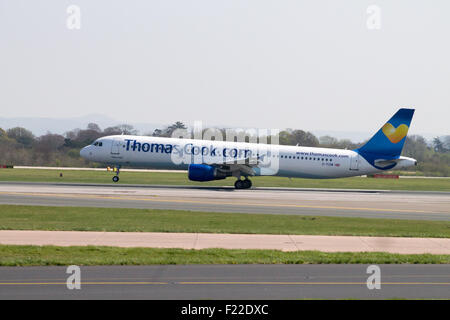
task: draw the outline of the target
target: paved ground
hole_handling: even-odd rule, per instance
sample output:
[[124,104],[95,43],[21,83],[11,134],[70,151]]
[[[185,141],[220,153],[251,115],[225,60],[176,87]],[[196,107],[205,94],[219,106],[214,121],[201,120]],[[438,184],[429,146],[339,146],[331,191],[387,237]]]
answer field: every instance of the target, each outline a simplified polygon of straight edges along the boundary
[[296,235],[220,234],[198,233],[170,233],[136,232],[100,232],[66,231],[26,231],[0,230],[0,244],[7,245],[44,245],[67,246],[83,246],[90,245],[124,247],[180,248],[185,249],[200,249],[213,248],[236,249],[269,249],[287,251],[310,250],[317,250],[327,252],[385,252],[405,254],[450,254],[450,239],[434,238],[367,237],[353,236],[330,236]]
[[[108,171],[108,169],[104,167],[102,168],[74,167],[49,167],[37,166],[39,167],[33,166],[14,166],[15,169],[21,169],[42,170],[46,170],[69,171]],[[120,169],[121,172],[157,172],[180,173],[187,173],[187,170],[173,170],[151,169]],[[445,178],[447,177],[442,177]]]
[[[44,170],[49,170],[68,171],[72,170],[87,171],[107,171],[107,168],[98,168],[76,167],[50,167],[38,166],[40,167],[32,166],[14,166],[14,168],[19,169],[28,169],[37,170],[35,169]],[[182,173],[186,174],[188,170],[173,170],[151,169],[121,169],[122,172],[163,172],[178,173]],[[450,179],[450,177],[444,177],[424,176],[420,176],[409,175],[405,176],[398,176],[401,178],[408,178],[439,179]],[[361,175],[364,177],[366,175]]]
[[[392,298],[414,298],[450,299],[450,265],[381,265],[381,290],[369,290],[366,285],[367,275],[365,265],[193,265],[189,266],[117,266],[81,267],[81,290],[68,290],[66,286],[66,267],[0,267],[0,299],[291,299]],[[183,209],[224,212],[234,212],[280,214],[296,214],[442,220],[450,220],[450,193],[355,191],[296,190],[269,188],[237,191],[231,188],[172,187],[166,186],[141,186],[63,185],[36,183],[0,183],[0,203],[45,205]],[[410,250],[414,247],[401,242],[408,239],[386,238],[369,242],[363,237],[353,237],[367,251],[378,247]],[[307,249],[313,238],[296,239],[304,236],[273,236],[269,245],[281,245],[290,248]],[[187,244],[200,248],[203,242],[199,235],[185,235]],[[449,244],[438,244],[432,239],[426,239],[425,247],[433,250],[441,247],[448,252]],[[329,237],[327,241],[316,241],[323,251],[329,250]],[[239,245],[261,245],[259,241],[241,240]],[[96,241],[109,236],[102,232],[98,237],[84,239]],[[223,245],[232,245],[236,239],[220,240]],[[114,237],[117,244],[126,245],[126,241]],[[333,237],[333,246],[338,244]],[[7,239],[1,234],[0,239]],[[344,241],[343,245],[350,245]]]
[[163,265],[159,266],[115,266],[81,267],[81,290],[69,290],[66,286],[67,275],[65,267],[0,267],[0,299],[343,299],[350,298],[373,299],[391,298],[428,299],[450,299],[450,265],[380,265],[381,277],[381,289],[369,290],[367,286],[367,265],[206,265],[172,266]]
[[357,217],[436,220],[450,221],[450,192],[394,192],[363,190],[315,190],[280,188],[259,188],[248,190],[235,190],[234,188],[220,187],[152,186],[132,185],[117,185],[113,186],[81,184],[0,182],[0,204],[18,204],[64,206],[120,207],[131,208],[179,209],[205,211],[280,214],[315,215]]

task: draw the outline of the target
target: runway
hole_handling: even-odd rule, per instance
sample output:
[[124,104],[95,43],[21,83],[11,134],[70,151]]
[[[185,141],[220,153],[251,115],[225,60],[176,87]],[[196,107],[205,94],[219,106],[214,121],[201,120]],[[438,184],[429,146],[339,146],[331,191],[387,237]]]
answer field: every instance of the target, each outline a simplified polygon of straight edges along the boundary
[[379,265],[381,273],[381,289],[368,290],[367,280],[370,275],[367,271],[367,265],[201,265],[179,266],[162,265],[158,266],[114,266],[80,267],[81,289],[68,290],[65,282],[69,276],[66,272],[66,267],[0,267],[0,299],[182,299],[298,299],[345,299],[349,298],[368,299],[385,299],[396,298],[419,299],[450,299],[450,265]]
[[77,206],[123,208],[144,208],[224,212],[333,216],[352,217],[432,220],[450,221],[450,192],[423,192],[360,190],[327,190],[276,188],[258,188],[247,190],[236,190],[230,187],[165,186],[127,185],[62,184],[54,183],[38,183],[0,182],[0,204],[38,205],[55,206]]
[[[66,267],[0,267],[0,299],[345,299],[349,298],[372,299],[397,298],[422,299],[450,299],[450,265],[381,265],[381,290],[368,290],[367,285],[367,265],[200,265],[162,266],[111,266],[81,267],[81,290],[69,290],[66,286]],[[396,192],[361,190],[321,190],[262,188],[247,190],[235,190],[231,188],[209,187],[118,185],[66,184],[0,182],[0,204],[142,208],[196,210],[201,211],[335,216],[410,219],[450,220],[450,194],[435,192]],[[292,237],[288,240],[278,239],[283,245],[297,249],[303,244]],[[196,236],[189,240],[193,246],[202,244]],[[374,244],[357,238],[369,248]],[[398,242],[397,248],[412,249]],[[249,245],[256,243],[248,240],[244,244]],[[124,244],[120,238],[115,241]],[[102,238],[95,236],[96,241]]]

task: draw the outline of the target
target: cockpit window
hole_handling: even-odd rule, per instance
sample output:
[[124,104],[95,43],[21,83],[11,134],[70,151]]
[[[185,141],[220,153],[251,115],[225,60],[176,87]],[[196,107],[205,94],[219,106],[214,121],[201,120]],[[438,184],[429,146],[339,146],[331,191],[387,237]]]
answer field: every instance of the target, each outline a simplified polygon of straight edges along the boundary
[[102,142],[96,141],[98,142],[96,142],[92,145],[97,146],[103,147],[102,146]]

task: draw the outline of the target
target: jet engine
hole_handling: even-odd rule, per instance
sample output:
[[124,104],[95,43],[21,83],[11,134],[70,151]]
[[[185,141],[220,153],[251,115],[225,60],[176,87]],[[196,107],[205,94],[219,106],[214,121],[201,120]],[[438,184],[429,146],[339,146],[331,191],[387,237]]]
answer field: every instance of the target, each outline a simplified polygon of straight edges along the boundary
[[231,176],[231,172],[229,173],[223,171],[213,166],[204,164],[190,164],[188,168],[188,176],[189,180],[196,181],[208,181],[224,179],[229,176]]

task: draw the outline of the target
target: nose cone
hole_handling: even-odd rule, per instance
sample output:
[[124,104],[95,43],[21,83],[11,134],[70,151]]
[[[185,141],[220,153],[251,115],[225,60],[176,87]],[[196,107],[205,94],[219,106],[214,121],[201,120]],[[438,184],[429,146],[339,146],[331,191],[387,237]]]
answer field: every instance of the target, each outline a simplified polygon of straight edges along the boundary
[[80,152],[80,156],[85,159],[88,159],[89,151],[88,152],[88,147],[85,147],[81,149]]

